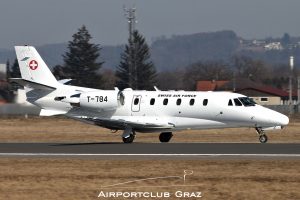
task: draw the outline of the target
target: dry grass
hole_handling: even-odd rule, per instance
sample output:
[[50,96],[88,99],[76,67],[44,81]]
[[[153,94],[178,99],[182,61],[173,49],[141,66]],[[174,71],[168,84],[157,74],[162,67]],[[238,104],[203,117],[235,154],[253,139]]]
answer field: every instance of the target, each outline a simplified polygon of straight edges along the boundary
[[[293,200],[300,199],[299,187],[300,183],[300,160],[174,160],[106,160],[50,158],[46,159],[38,158],[2,158],[0,160],[0,199],[18,199],[22,200],[47,199],[102,199],[97,197],[100,191],[151,191],[155,192],[166,191],[173,193],[178,190],[191,191],[201,191],[204,199],[254,199],[277,200],[286,199]],[[112,133],[108,130],[63,118],[32,118],[28,119],[16,118],[0,118],[0,142],[111,142],[115,141],[120,142],[121,133]],[[224,130],[185,131],[175,134],[172,142],[257,142],[255,131],[251,129],[226,129]],[[162,188],[157,186],[166,186],[182,184],[182,180],[154,180],[126,185],[132,187],[125,189],[114,187],[107,189],[102,186],[138,179],[165,176],[182,176],[184,168],[195,171],[193,175],[188,177],[185,185],[198,185],[193,187],[179,186]],[[269,133],[270,142],[281,142],[294,143],[300,141],[300,122],[296,119],[286,129]],[[157,134],[139,134],[135,142],[158,142]],[[144,188],[136,188],[139,186],[147,186]]]
[[[18,118],[0,118],[0,142],[121,142],[121,137],[122,131],[112,134],[110,130],[87,124],[69,119],[61,118],[48,118],[50,117],[42,118],[35,117],[30,119]],[[175,132],[175,136],[172,138],[172,142],[240,142],[245,143],[247,142],[254,143],[258,142],[257,136],[254,129],[244,128],[238,128],[236,129],[223,129],[201,130]],[[269,142],[276,143],[300,143],[300,120],[298,119],[292,121],[285,129],[268,132]],[[159,142],[158,137],[158,133],[154,133],[146,134],[138,133],[135,142]]]
[[[295,200],[300,199],[300,192],[299,188],[300,182],[300,161],[284,160],[286,161],[236,160],[218,160],[214,161],[204,160],[145,160],[141,161],[137,160],[113,160],[66,159],[32,159],[0,158],[0,199],[20,199],[24,200],[41,199],[102,199],[97,197],[100,191],[151,191],[156,192],[163,191],[167,191],[172,193],[178,190],[189,191],[200,191],[204,194],[202,199],[231,199],[240,200],[249,199],[280,200],[284,199]],[[131,187],[126,189],[117,187],[103,188],[103,186],[139,179],[164,176],[183,176],[183,169],[189,169],[194,171],[193,175],[187,177],[186,185],[197,185],[192,187],[184,186],[167,187],[163,188],[156,186],[183,185],[182,180],[175,179],[159,180],[152,180],[138,183],[126,184]],[[142,186],[147,186],[143,188],[137,188]]]

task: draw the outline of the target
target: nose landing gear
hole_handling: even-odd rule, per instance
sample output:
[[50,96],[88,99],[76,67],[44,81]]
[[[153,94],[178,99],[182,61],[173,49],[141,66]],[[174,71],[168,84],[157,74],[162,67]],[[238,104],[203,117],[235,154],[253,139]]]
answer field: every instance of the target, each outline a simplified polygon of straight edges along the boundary
[[268,137],[266,135],[263,135],[259,136],[259,141],[262,143],[266,143],[268,141]]
[[260,143],[266,143],[268,141],[268,137],[267,136],[262,129],[257,127],[258,128],[254,128],[256,129],[258,136],[259,134],[259,139]]

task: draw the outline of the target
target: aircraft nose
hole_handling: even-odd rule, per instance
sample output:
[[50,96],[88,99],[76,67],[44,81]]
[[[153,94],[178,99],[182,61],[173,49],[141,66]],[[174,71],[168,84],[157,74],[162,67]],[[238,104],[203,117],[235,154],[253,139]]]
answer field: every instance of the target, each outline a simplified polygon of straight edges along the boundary
[[282,116],[280,118],[281,125],[284,126],[288,125],[289,121],[289,118],[285,115],[282,114]]
[[274,114],[276,113],[274,113],[271,119],[273,121],[277,124],[281,126],[285,126],[288,125],[289,121],[289,119],[286,115],[279,113]]
[[261,107],[261,109],[257,109],[258,111],[258,113],[254,119],[256,119],[257,123],[257,125],[264,127],[271,126],[280,126],[282,127],[288,125],[289,121],[289,118],[285,115],[273,110],[269,109],[270,108]]

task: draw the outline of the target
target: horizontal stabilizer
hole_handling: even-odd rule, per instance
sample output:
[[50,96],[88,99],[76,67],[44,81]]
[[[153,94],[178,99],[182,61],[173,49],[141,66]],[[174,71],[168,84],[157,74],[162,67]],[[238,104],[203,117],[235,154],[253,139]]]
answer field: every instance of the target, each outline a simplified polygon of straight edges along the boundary
[[61,79],[63,80],[59,80],[58,82],[65,85],[71,82],[73,79]]
[[21,78],[10,78],[10,81],[13,82],[14,82],[21,85],[25,87],[36,89],[47,90],[54,90],[57,88],[41,84],[27,80],[25,80]]

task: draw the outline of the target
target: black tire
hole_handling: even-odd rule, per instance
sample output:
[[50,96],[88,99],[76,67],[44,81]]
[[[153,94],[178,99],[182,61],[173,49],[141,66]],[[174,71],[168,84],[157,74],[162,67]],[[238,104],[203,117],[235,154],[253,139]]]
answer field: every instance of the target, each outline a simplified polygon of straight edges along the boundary
[[172,132],[164,132],[160,134],[159,137],[160,142],[165,143],[169,142],[171,139],[173,135]]
[[122,138],[124,143],[132,143],[134,141],[135,137],[135,135],[134,134],[130,134],[129,137],[124,138],[126,137],[124,137]]
[[268,137],[265,135],[261,135],[259,138],[260,143],[266,143],[268,141]]

